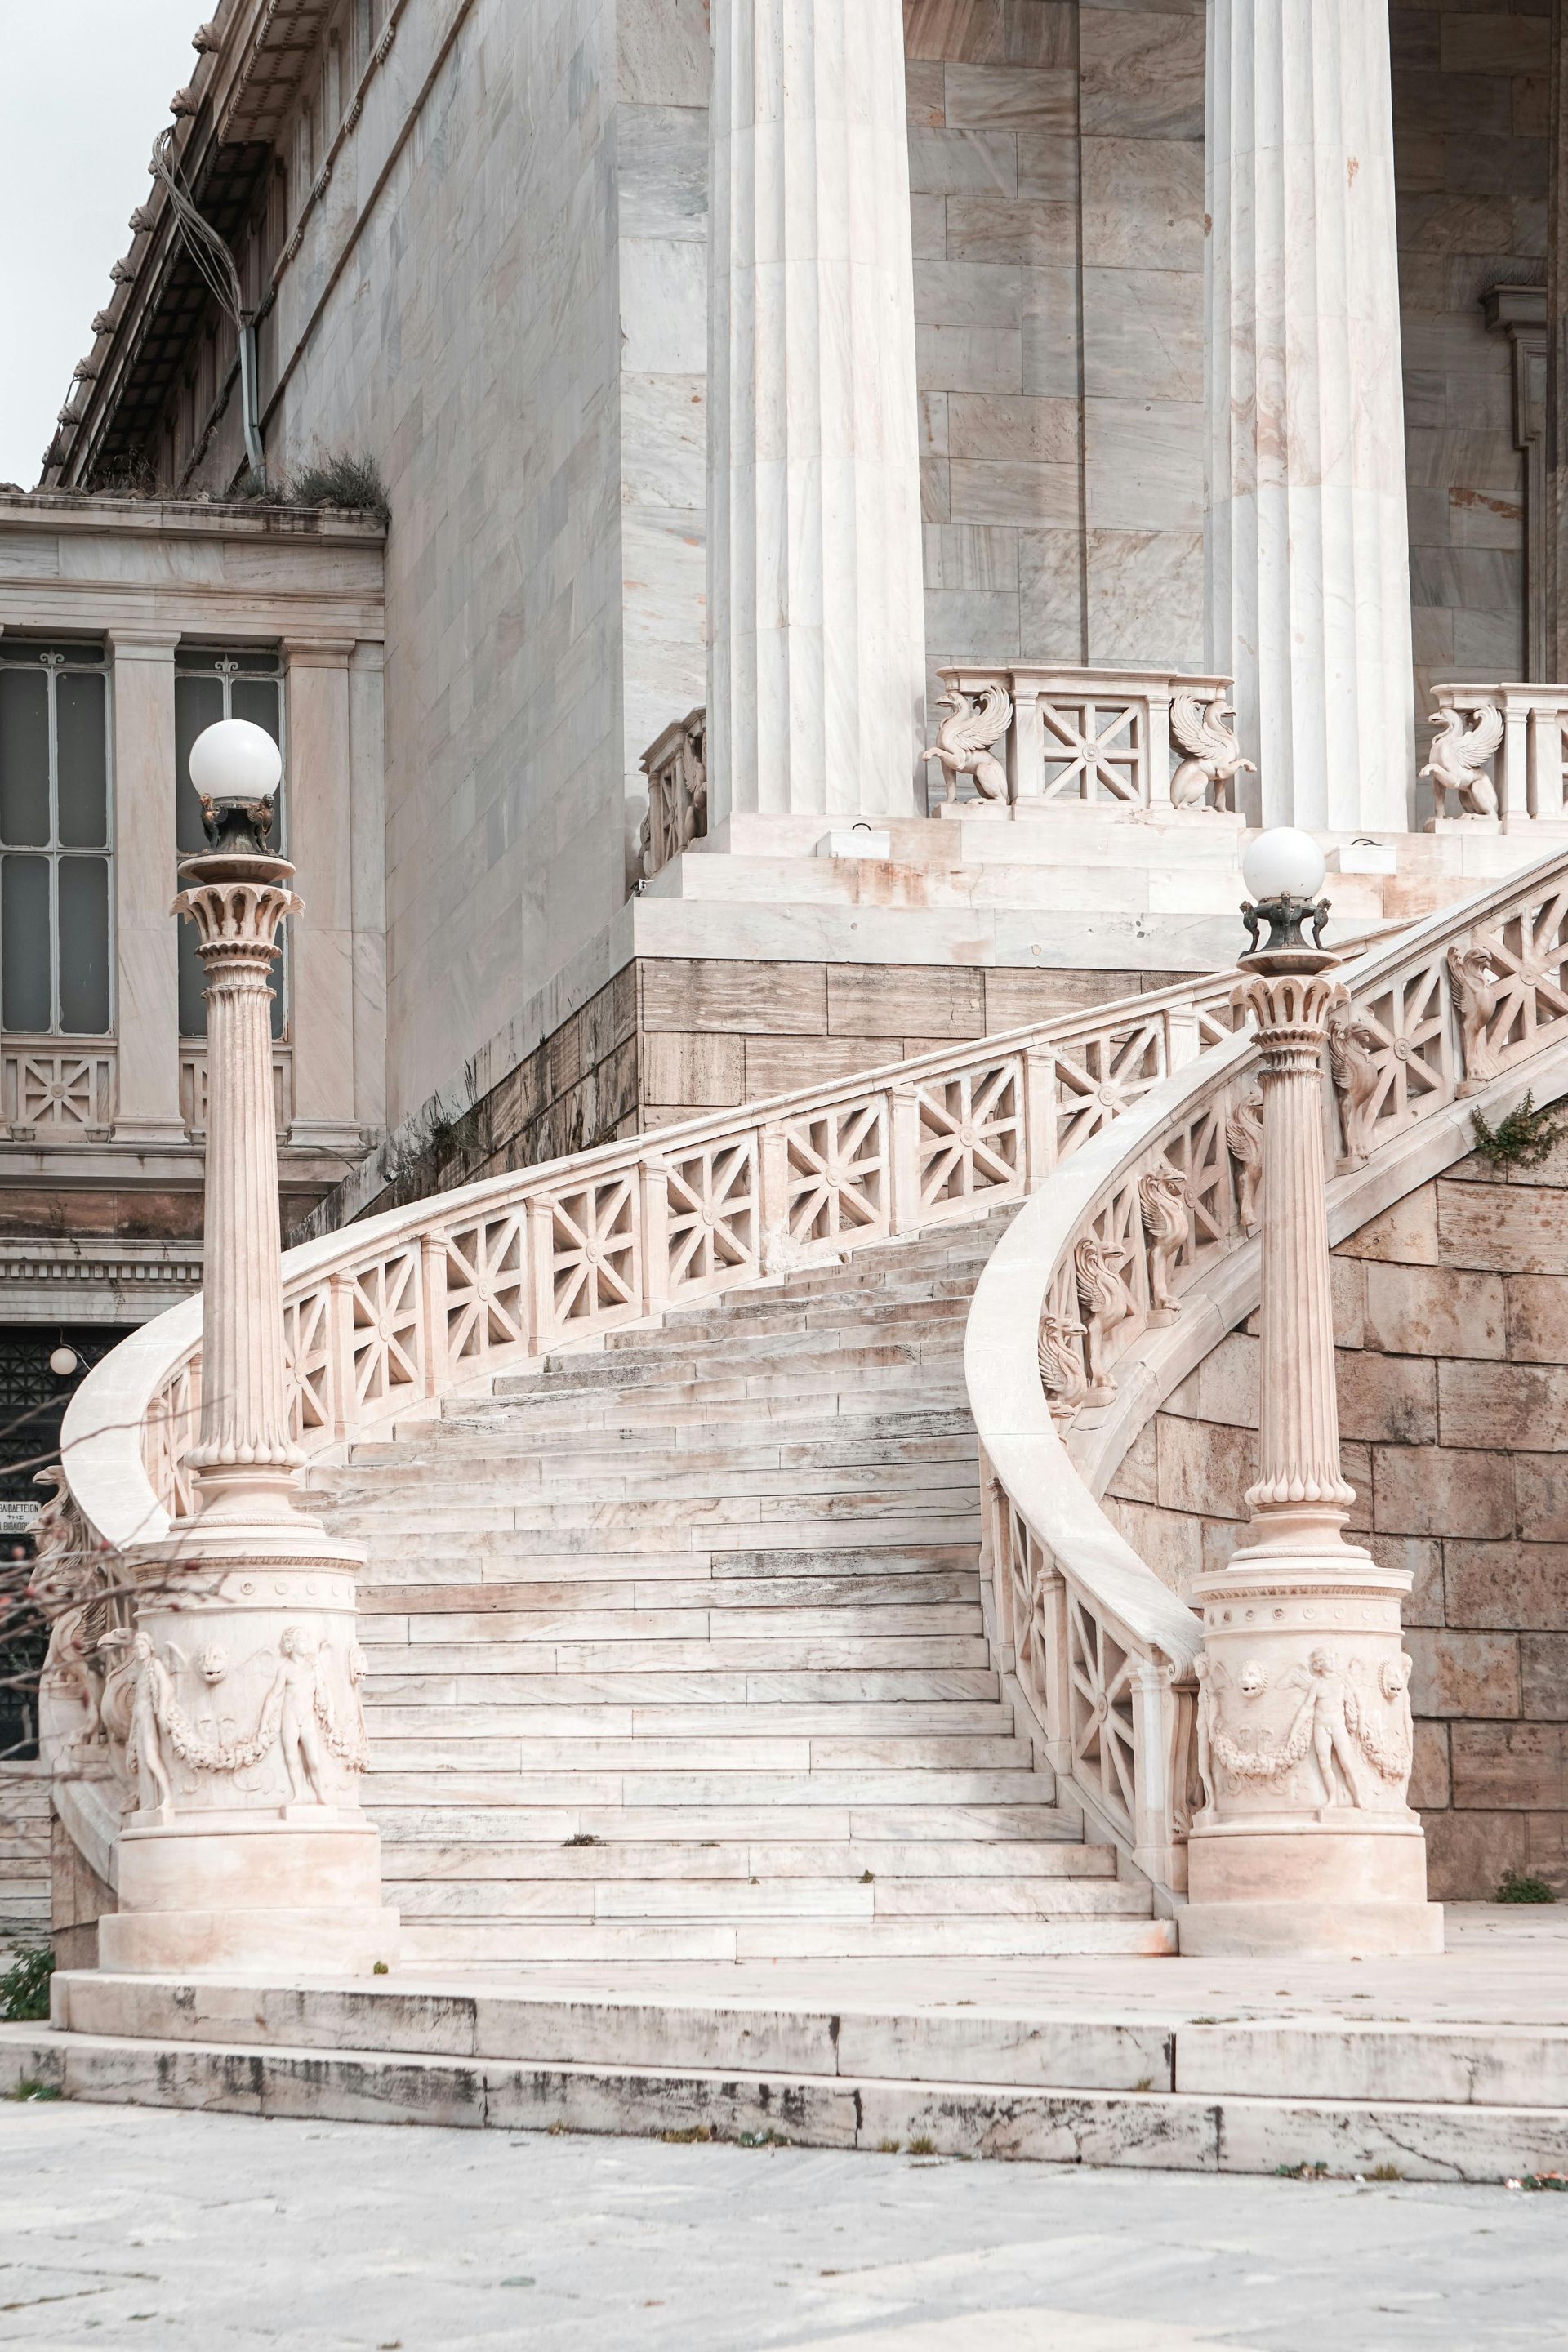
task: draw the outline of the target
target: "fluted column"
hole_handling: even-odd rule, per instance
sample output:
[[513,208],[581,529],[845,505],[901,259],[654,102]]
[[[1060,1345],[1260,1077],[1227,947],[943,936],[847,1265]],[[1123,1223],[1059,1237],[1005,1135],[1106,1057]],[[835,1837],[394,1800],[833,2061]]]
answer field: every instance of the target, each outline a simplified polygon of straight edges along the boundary
[[711,831],[733,813],[913,815],[924,691],[924,641],[911,238],[900,0],[717,0],[710,121],[709,649],[709,761]]
[[282,922],[303,904],[287,886],[295,869],[282,859],[221,853],[188,860],[181,871],[187,884],[175,907],[196,926],[206,980],[208,1093],[200,1438],[188,1461],[197,1473],[203,1512],[244,1517],[293,1514],[288,1487],[303,1457],[288,1434],[277,1152],[270,1032],[271,973]]
[[1247,1496],[1256,1540],[1269,1543],[1289,1535],[1335,1545],[1354,1496],[1342,1476],[1322,1133],[1322,1059],[1328,1011],[1342,990],[1322,971],[1305,975],[1256,976],[1235,993],[1256,1024],[1262,1056],[1263,1151],[1270,1200],[1263,1222],[1261,1325],[1267,1358],[1260,1390],[1260,1475]]
[[1251,1522],[1227,1566],[1197,1578],[1191,1596],[1204,1621],[1196,1729],[1200,1801],[1189,1831],[1188,1903],[1179,1927],[1184,1954],[1415,1952],[1442,1948],[1442,1911],[1426,1901],[1425,1835],[1406,1800],[1414,1750],[1408,1659],[1402,1647],[1401,1606],[1412,1585],[1408,1571],[1384,1569],[1342,1532],[1354,1496],[1341,1474],[1324,1151],[1322,1060],[1330,1016],[1343,1000],[1331,951],[1284,943],[1241,959],[1247,980],[1235,995],[1256,1024],[1262,1061],[1263,1143],[1259,1475],[1247,1496]]
[[1415,773],[1412,650],[1387,0],[1209,0],[1206,213],[1208,484],[1206,537],[1210,666],[1235,676],[1239,739],[1258,751],[1263,824],[1341,829],[1406,829]]

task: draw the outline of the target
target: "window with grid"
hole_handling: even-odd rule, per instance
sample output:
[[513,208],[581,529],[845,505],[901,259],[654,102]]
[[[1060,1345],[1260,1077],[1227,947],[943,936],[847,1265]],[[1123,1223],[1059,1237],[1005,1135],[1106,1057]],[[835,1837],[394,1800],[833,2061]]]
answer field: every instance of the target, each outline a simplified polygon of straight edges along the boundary
[[40,643],[0,635],[0,1026],[12,1034],[107,1035],[110,1028],[110,761],[108,672],[102,643]]
[[[279,654],[265,648],[179,646],[175,654],[176,840],[180,858],[200,854],[207,848],[199,798],[190,781],[188,762],[192,744],[207,727],[230,717],[257,723],[283,749],[283,683]],[[181,1037],[195,1039],[206,1035],[205,979],[194,926],[182,919],[179,927],[179,1003]],[[279,1042],[286,1037],[287,946],[274,967],[272,1034]],[[271,842],[281,853],[285,835],[284,793],[279,788]]]

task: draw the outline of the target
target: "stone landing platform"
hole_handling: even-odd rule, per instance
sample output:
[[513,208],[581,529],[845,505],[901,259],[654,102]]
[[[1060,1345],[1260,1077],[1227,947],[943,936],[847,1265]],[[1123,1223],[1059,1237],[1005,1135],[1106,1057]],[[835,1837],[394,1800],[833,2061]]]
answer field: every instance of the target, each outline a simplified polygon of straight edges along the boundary
[[37,2082],[70,2098],[270,2116],[809,2145],[1209,2172],[1306,2172],[1481,2182],[1568,2170],[1568,1911],[1450,1906],[1446,1956],[1405,1961],[1293,1964],[1103,1958],[1041,1961],[568,1967],[281,1985],[228,1978],[176,1981],[84,1972],[57,1975],[52,2025],[0,2027],[0,2092]]

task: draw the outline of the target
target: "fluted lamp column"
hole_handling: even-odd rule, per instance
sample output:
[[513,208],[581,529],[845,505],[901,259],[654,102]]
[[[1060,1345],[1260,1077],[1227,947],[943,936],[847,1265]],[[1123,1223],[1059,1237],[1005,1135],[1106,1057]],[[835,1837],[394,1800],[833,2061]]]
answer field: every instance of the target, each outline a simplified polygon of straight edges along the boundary
[[120,1834],[118,1912],[100,1924],[101,1965],[153,1972],[243,1969],[360,1974],[396,1958],[397,1915],[381,1906],[379,1834],[359,1810],[358,1785],[368,1759],[358,1685],[364,1665],[355,1637],[355,1584],[365,1553],[300,1510],[292,1487],[302,1456],[289,1432],[271,1043],[271,975],[283,921],[300,908],[289,864],[268,846],[281,763],[270,737],[245,720],[210,727],[191,749],[191,778],[202,798],[209,849],[184,863],[177,908],[197,929],[208,1012],[205,1262],[200,1431],[186,1460],[195,1477],[195,1513],[131,1555],[139,1590],[134,1637],[104,1696],[123,1724],[134,1805]]
[[1442,1909],[1426,1902],[1425,1833],[1406,1798],[1413,1754],[1408,1656],[1402,1648],[1401,1606],[1412,1585],[1408,1571],[1385,1570],[1342,1532],[1354,1496],[1341,1472],[1322,1111],[1322,1059],[1330,1016],[1346,994],[1332,976],[1340,957],[1322,946],[1324,859],[1309,835],[1281,827],[1255,842],[1243,868],[1257,902],[1243,908],[1251,943],[1234,1000],[1255,1022],[1262,1057],[1263,1145],[1259,1476],[1246,1496],[1251,1523],[1226,1567],[1197,1579],[1191,1596],[1203,1619],[1197,1751],[1203,1799],[1189,1832],[1189,1901],[1179,1924],[1182,1951],[1199,1955],[1411,1953],[1442,1949]]

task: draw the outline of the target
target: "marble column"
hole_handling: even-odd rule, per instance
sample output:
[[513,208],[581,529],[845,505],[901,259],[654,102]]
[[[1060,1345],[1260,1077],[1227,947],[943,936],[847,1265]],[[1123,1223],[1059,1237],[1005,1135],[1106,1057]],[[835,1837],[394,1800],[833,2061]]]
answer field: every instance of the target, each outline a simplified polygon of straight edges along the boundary
[[178,908],[196,925],[207,983],[209,1083],[199,1439],[186,1457],[197,1485],[195,1514],[127,1555],[138,1588],[134,1636],[106,1687],[104,1703],[124,1725],[136,1802],[118,1842],[118,1910],[99,1927],[103,1967],[159,1973],[234,1968],[363,1973],[396,1958],[398,1916],[381,1904],[379,1835],[359,1809],[358,1786],[369,1757],[358,1688],[364,1663],[356,1640],[355,1592],[364,1550],[300,1511],[291,1488],[302,1457],[290,1432],[271,1074],[269,976],[283,920],[300,910],[289,865],[266,849],[271,811],[260,803],[263,824],[228,824],[209,853],[185,861]]
[[733,814],[914,816],[924,695],[924,637],[911,237],[900,0],[720,0],[713,12],[709,349],[710,507],[708,570],[710,830],[720,845]]
[[1388,29],[1386,0],[1209,0],[1206,152],[1207,592],[1210,666],[1235,675],[1238,737],[1258,759],[1262,823],[1322,830],[1407,829],[1415,779],[1412,646]]
[[175,929],[168,918],[177,863],[174,633],[124,628],[111,630],[109,639],[112,663],[117,1076],[116,1137],[152,1146],[186,1142],[179,1097],[178,963]]
[[286,642],[288,699],[288,838],[295,861],[312,877],[309,908],[293,924],[289,995],[293,1094],[289,1140],[357,1156],[363,1145],[355,1108],[354,967],[354,877],[352,809],[350,640]]
[[1409,1571],[1384,1568],[1342,1533],[1353,1496],[1341,1467],[1324,1160],[1322,1059],[1329,1019],[1343,1000],[1330,950],[1273,943],[1240,961],[1248,977],[1233,1000],[1255,1021],[1262,1054],[1263,1143],[1259,1476],[1246,1496],[1251,1524],[1227,1566],[1197,1578],[1190,1596],[1205,1624],[1198,1707],[1198,1758],[1203,1801],[1189,1834],[1188,1903],[1179,1925],[1184,1954],[1361,1954],[1441,1950],[1442,1910],[1426,1903],[1425,1834],[1406,1799],[1413,1756],[1408,1656],[1402,1651],[1401,1606],[1412,1585]]

